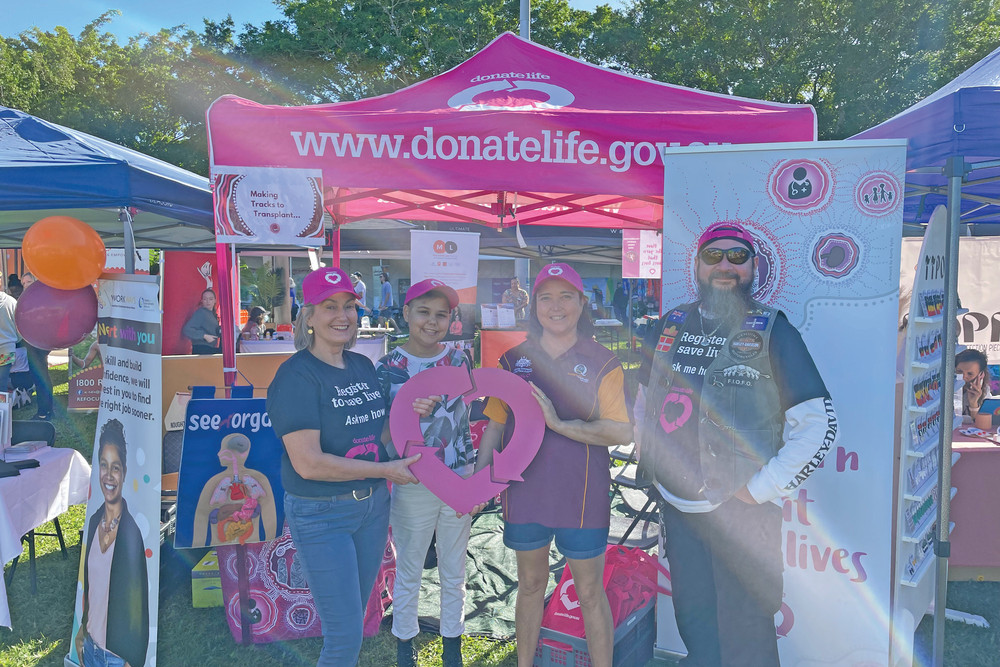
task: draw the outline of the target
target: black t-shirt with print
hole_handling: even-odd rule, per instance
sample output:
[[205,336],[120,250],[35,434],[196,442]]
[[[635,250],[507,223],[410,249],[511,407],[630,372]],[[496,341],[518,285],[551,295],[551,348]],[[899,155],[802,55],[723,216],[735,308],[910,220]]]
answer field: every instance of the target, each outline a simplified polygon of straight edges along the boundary
[[[280,366],[268,390],[267,408],[274,430],[279,437],[298,430],[319,430],[321,451],[338,456],[373,461],[387,461],[388,457],[380,438],[387,414],[386,405],[372,362],[365,356],[348,351],[344,352],[345,369],[337,368],[318,359],[307,350],[300,350]],[[329,482],[303,479],[292,466],[285,450],[282,456],[282,482],[286,491],[295,495],[310,497],[337,495],[356,489],[369,487],[382,480],[370,479]]]

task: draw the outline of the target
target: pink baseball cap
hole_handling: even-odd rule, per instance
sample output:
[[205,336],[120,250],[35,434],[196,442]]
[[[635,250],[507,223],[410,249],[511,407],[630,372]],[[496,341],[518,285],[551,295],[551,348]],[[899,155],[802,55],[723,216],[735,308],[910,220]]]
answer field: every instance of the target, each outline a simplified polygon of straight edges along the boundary
[[544,267],[536,277],[533,285],[532,294],[534,294],[545,281],[552,279],[560,279],[570,283],[576,289],[582,293],[585,291],[581,278],[577,272],[567,264],[563,263],[554,263]]
[[305,305],[317,305],[335,294],[343,292],[349,293],[357,299],[360,298],[355,291],[347,273],[341,269],[336,267],[318,269],[308,274],[302,283],[304,301]]
[[438,292],[447,298],[450,308],[455,309],[459,304],[459,296],[457,292],[443,282],[437,279],[425,279],[410,286],[406,293],[404,300],[404,305],[408,304],[412,300],[433,291]]
[[698,241],[698,249],[699,251],[706,245],[716,240],[723,239],[731,239],[745,244],[751,252],[755,252],[753,244],[753,237],[738,223],[726,221],[712,224],[703,232]]

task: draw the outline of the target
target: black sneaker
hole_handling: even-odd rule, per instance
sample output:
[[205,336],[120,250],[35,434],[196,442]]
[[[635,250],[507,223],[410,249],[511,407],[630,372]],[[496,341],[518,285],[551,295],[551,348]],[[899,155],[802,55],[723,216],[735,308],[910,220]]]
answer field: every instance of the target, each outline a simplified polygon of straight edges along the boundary
[[397,639],[397,663],[398,667],[416,667],[417,663],[417,656],[415,648],[413,645],[412,639],[408,640],[403,640]]
[[461,644],[462,636],[456,637],[443,637],[443,667],[463,667],[463,663],[461,651]]

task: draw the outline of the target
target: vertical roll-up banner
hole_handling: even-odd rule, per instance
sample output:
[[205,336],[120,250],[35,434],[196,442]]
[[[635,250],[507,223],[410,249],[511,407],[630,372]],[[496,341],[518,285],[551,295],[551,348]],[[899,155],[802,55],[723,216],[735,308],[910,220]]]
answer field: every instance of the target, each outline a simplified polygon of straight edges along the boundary
[[[801,334],[832,397],[840,431],[836,445],[815,462],[811,476],[777,500],[784,517],[780,553],[784,571],[784,598],[775,620],[781,665],[888,665],[891,621],[892,482],[894,471],[894,393],[905,142],[892,140],[769,144],[664,150],[663,306],[669,308],[696,300],[695,259],[699,234],[714,222],[737,221],[753,235],[759,263],[753,298],[781,309]],[[659,597],[657,649],[685,653],[676,631],[670,596]]]
[[411,230],[411,284],[427,279],[438,279],[457,291],[460,299],[459,309],[453,315],[447,340],[472,339],[474,334],[475,308],[477,296],[478,267],[480,243],[480,234],[473,232],[452,232]]
[[155,665],[157,605],[158,599],[162,404],[161,395],[161,332],[157,277],[103,274],[98,284],[98,340],[104,369],[93,452],[91,491],[87,506],[69,661],[87,666],[100,663],[100,657],[112,652],[133,666]]

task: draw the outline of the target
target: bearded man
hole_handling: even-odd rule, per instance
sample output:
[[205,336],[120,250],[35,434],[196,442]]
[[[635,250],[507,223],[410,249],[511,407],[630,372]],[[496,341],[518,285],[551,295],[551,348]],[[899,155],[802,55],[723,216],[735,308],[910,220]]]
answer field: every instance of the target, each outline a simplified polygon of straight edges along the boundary
[[653,481],[666,502],[661,509],[677,625],[689,655],[680,663],[687,666],[779,665],[774,617],[782,602],[781,510],[779,497],[793,493],[822,461],[837,439],[837,422],[830,396],[800,335],[781,311],[751,299],[758,263],[752,236],[738,224],[724,222],[711,225],[699,238],[696,265],[699,301],[677,306],[662,317],[641,368],[635,418],[640,472]]

